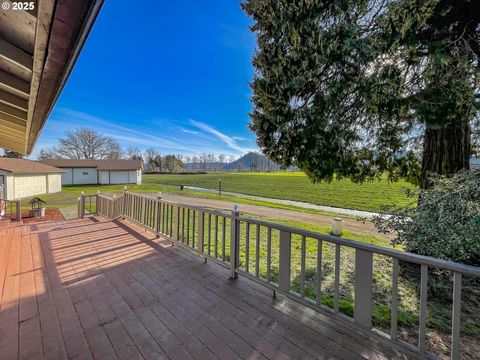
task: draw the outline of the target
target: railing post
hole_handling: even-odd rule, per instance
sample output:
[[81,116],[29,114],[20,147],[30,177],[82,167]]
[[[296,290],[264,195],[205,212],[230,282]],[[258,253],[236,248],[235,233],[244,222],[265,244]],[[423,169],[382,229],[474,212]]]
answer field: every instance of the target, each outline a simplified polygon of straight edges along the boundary
[[197,250],[201,253],[203,253],[204,249],[204,212],[199,210],[198,213],[198,222],[197,227],[198,225],[198,231]]
[[287,293],[290,289],[291,255],[291,233],[284,231],[280,231],[280,237],[279,260],[279,289]]
[[230,257],[231,271],[230,278],[236,279],[238,275],[237,276],[236,270],[238,266],[239,262],[239,238],[240,222],[238,218],[239,216],[238,205],[235,204],[232,212],[231,219],[230,250]]
[[451,347],[451,360],[456,360],[460,359],[460,347],[461,325],[461,303],[462,281],[462,274],[455,271],[453,282],[453,293],[452,316],[452,324]]
[[[173,237],[175,241],[180,241],[179,239],[180,219],[180,206],[176,205],[172,205],[172,213],[171,215],[173,219],[172,223],[173,229],[172,234],[173,232]],[[168,223],[168,218],[167,221]]]
[[116,200],[117,198],[115,194],[112,196],[113,200],[111,202],[111,214],[110,218],[113,219],[117,218],[116,217]]
[[21,220],[21,201],[19,198],[15,201],[16,205],[16,220],[19,221]]
[[82,191],[80,199],[80,207],[79,218],[84,218],[85,214],[85,193],[86,192]]
[[157,193],[156,210],[155,227],[155,231],[157,235],[157,237],[160,232],[161,214],[161,207],[162,209],[161,202],[161,193]]
[[81,197],[78,197],[77,200],[77,218],[82,218],[81,211]]
[[127,199],[126,195],[128,191],[128,187],[126,186],[124,186],[123,191],[123,195],[122,208],[121,214],[124,219],[126,216],[127,211],[126,210],[126,203]]
[[372,268],[373,254],[368,251],[356,249],[355,266],[355,290],[354,313],[354,318],[355,322],[362,326],[370,328],[372,327],[372,283],[373,279],[372,272]]

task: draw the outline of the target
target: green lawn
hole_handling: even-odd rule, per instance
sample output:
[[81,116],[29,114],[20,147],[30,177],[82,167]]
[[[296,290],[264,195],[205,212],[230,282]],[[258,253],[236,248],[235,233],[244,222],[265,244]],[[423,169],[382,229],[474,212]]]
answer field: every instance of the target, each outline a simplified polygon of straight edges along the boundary
[[217,173],[186,175],[144,175],[145,186],[152,186],[156,184],[183,185],[202,187],[212,189],[218,189],[218,180],[222,179],[222,189],[225,191],[272,198],[307,202],[322,205],[352,209],[378,212],[382,210],[382,205],[404,206],[410,201],[404,193],[403,188],[414,189],[413,185],[403,181],[392,183],[383,178],[379,180],[362,184],[357,184],[347,180],[335,180],[330,183],[313,184],[302,172],[244,173],[228,172],[230,173]]
[[[413,185],[403,181],[392,183],[384,179],[357,185],[349,180],[335,180],[330,183],[312,184],[303,173],[297,172],[253,173],[216,173],[188,175],[144,175],[144,183],[140,185],[128,185],[129,192],[154,193],[159,192],[180,194],[257,205],[308,212],[326,214],[324,212],[296,207],[292,205],[281,204],[258,200],[241,198],[229,195],[221,195],[192,190],[179,191],[179,184],[214,189],[218,189],[218,178],[222,179],[222,187],[223,191],[233,192],[257,196],[307,202],[321,205],[376,212],[381,211],[383,205],[400,207],[411,201],[404,193],[404,188],[413,189]],[[61,193],[40,195],[48,203],[47,207],[70,207],[76,204],[76,200],[83,190],[86,194],[93,194],[99,191],[107,194],[122,193],[123,185],[102,186],[98,185],[78,185],[74,186],[63,186]],[[25,209],[29,207],[25,204],[30,198],[22,199]]]

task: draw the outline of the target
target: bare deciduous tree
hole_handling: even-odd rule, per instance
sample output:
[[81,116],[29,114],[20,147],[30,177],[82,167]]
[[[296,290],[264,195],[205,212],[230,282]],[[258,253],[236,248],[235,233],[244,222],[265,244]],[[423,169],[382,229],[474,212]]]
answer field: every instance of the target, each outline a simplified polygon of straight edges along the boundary
[[132,160],[143,159],[142,154],[139,148],[135,147],[128,147],[124,152],[124,157],[127,159]]
[[100,134],[94,130],[85,128],[80,128],[75,130],[67,132],[65,137],[60,139],[57,146],[51,148],[41,149],[39,159],[52,158],[83,159],[119,159],[123,155],[119,144],[114,138]]

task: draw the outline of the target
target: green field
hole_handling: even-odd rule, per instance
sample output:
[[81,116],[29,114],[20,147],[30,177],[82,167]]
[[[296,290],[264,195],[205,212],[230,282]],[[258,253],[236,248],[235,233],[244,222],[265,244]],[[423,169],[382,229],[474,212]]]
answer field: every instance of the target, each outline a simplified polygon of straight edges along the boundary
[[413,189],[413,185],[404,181],[390,183],[386,178],[362,184],[357,184],[347,180],[335,180],[330,183],[323,183],[313,184],[302,172],[244,173],[229,172],[231,173],[218,173],[183,175],[171,174],[163,175],[144,175],[144,185],[149,186],[157,184],[180,185],[194,186],[212,189],[218,189],[219,178],[222,180],[222,190],[226,191],[264,197],[299,201],[328,206],[368,211],[380,212],[383,205],[400,207],[412,201],[404,193],[404,188]]

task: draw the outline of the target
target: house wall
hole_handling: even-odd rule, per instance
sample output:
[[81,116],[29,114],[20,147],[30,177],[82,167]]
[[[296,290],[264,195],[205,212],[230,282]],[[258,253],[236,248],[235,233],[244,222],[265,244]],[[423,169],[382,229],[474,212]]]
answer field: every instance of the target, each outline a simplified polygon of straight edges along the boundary
[[[61,168],[66,172],[61,175],[61,185],[84,184],[99,184],[103,185],[114,184],[142,184],[142,170],[130,170],[114,171],[102,170],[98,171],[94,168]],[[84,175],[83,173],[88,173],[88,175]]]
[[15,195],[14,178],[13,174],[8,174],[6,177],[6,192],[7,200],[13,200],[15,199]]
[[110,171],[110,184],[128,184],[129,182],[129,171]]
[[14,198],[22,198],[47,193],[47,176],[43,174],[37,175],[14,175]]
[[105,185],[109,184],[109,171],[99,171],[99,176],[98,176],[100,184]]
[[61,184],[64,185],[72,185],[73,183],[73,169],[71,168],[63,168],[61,169],[67,172],[61,174]]
[[28,197],[48,193],[60,192],[62,190],[61,185],[61,174],[31,174],[19,175],[21,174],[14,175],[4,171],[0,171],[0,184],[3,175],[4,183],[4,187],[5,195],[7,200],[14,200],[20,198]]
[[73,184],[97,184],[97,170],[94,168],[74,168],[73,171]]
[[49,174],[47,175],[48,183],[48,193],[53,193],[60,192],[62,189],[62,179],[61,174]]
[[142,183],[142,170],[133,170],[135,171],[130,171],[130,179],[131,179],[130,183],[134,183],[138,185],[141,185]]

